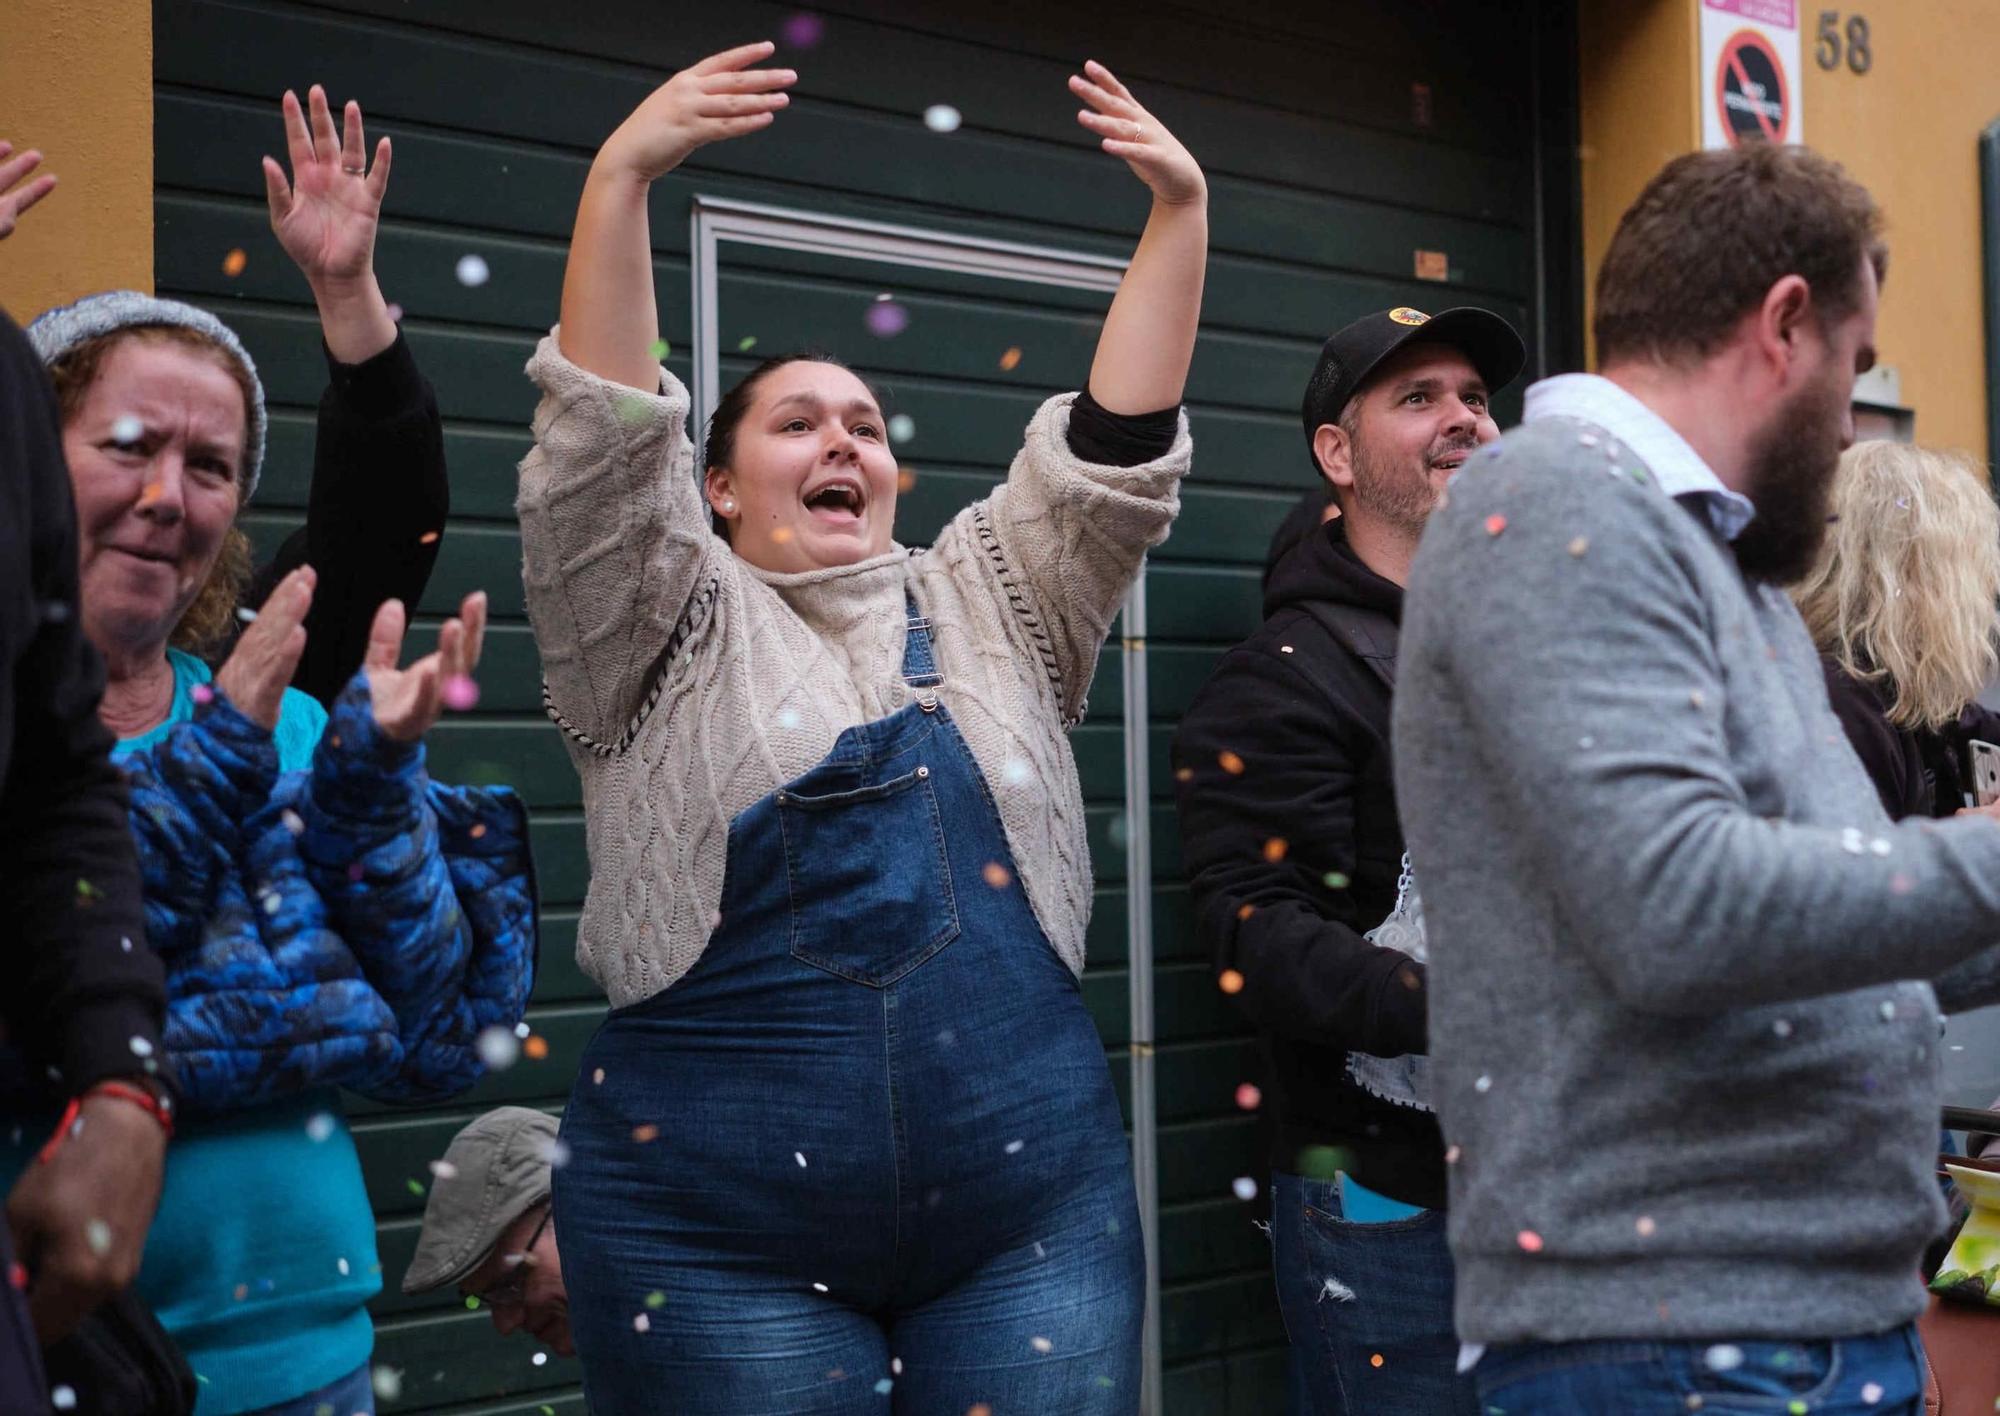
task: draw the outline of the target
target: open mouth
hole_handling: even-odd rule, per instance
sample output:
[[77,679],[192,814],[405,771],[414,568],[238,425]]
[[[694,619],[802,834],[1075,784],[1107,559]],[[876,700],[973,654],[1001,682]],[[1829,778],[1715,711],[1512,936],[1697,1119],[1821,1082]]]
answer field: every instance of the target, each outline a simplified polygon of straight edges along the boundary
[[806,493],[803,499],[805,505],[816,521],[835,526],[852,526],[860,523],[866,504],[865,492],[857,479],[842,476],[830,479]]
[[1459,449],[1433,459],[1431,465],[1433,470],[1446,472],[1455,471],[1463,465],[1471,454],[1472,449]]

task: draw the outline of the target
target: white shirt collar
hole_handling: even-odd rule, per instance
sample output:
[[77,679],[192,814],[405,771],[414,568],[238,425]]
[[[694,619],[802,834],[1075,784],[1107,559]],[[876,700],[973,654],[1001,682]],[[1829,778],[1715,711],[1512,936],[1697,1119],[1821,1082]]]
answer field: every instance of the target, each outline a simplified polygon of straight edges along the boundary
[[1525,392],[1524,423],[1558,415],[1592,423],[1619,439],[1645,467],[1656,485],[1670,497],[1695,500],[1717,533],[1732,542],[1755,516],[1755,505],[1743,494],[1730,490],[1678,432],[1639,399],[1611,381],[1597,375],[1574,373],[1555,376],[1535,383]]

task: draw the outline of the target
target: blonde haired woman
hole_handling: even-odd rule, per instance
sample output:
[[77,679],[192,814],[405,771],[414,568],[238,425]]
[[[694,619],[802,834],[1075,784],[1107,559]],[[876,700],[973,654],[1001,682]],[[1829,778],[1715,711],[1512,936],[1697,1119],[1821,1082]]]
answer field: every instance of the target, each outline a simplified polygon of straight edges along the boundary
[[1891,817],[1946,816],[1969,804],[1972,781],[1964,743],[1975,738],[2000,743],[2000,715],[1973,701],[2000,662],[2000,513],[1977,466],[1965,456],[1880,440],[1856,444],[1843,456],[1834,491],[1834,523],[1816,566],[1791,592],[1824,660],[1831,702]]

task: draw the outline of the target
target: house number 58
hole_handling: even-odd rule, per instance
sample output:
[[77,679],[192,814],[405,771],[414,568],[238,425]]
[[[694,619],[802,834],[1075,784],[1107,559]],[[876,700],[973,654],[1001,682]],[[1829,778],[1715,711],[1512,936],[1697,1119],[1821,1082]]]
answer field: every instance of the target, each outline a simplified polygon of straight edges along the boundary
[[1855,75],[1865,74],[1873,64],[1868,21],[1860,14],[1849,15],[1844,28],[1844,44],[1839,12],[1831,10],[1824,10],[1819,13],[1816,37],[1816,56],[1819,67],[1826,71],[1840,67],[1844,50],[1847,65]]

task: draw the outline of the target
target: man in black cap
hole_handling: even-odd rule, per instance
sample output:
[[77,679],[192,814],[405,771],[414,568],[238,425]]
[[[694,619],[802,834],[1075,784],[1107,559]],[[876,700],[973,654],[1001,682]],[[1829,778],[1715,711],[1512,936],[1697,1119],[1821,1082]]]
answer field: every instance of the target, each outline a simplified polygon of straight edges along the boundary
[[1266,574],[1263,627],[1225,656],[1184,717],[1174,748],[1183,844],[1197,922],[1225,991],[1233,993],[1261,1034],[1274,1127],[1272,1240],[1281,1308],[1319,1416],[1477,1413],[1474,1387],[1456,1372],[1452,1271],[1444,1224],[1446,1156],[1425,1085],[1426,1005],[1422,916],[1395,806],[1388,730],[1403,587],[1420,534],[1448,479],[1474,448],[1498,437],[1489,399],[1522,371],[1526,351],[1508,322],[1473,306],[1430,315],[1404,306],[1362,318],[1327,339],[1302,400],[1306,445],[1341,514],[1312,525]]

